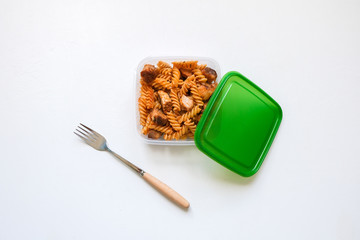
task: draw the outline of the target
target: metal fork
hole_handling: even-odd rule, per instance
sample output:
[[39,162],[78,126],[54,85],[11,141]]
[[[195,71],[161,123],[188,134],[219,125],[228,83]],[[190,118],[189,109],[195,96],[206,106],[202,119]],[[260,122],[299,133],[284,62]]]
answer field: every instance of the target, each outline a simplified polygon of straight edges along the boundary
[[97,150],[102,151],[106,151],[110,153],[131,168],[137,172],[146,181],[156,189],[168,198],[180,206],[186,209],[190,206],[189,202],[178,193],[164,183],[159,180],[143,170],[125,159],[108,148],[106,143],[106,139],[100,134],[88,127],[80,123],[81,126],[79,126],[74,133],[85,141],[89,145]]

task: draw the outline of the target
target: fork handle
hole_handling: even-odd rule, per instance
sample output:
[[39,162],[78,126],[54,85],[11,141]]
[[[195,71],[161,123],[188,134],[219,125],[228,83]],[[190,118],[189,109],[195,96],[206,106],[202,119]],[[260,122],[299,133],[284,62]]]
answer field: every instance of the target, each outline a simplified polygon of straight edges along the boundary
[[142,175],[145,180],[146,181],[157,190],[160,192],[169,199],[180,206],[186,209],[189,208],[190,205],[188,201],[178,193],[167,185],[156,178],[150,174],[146,172]]

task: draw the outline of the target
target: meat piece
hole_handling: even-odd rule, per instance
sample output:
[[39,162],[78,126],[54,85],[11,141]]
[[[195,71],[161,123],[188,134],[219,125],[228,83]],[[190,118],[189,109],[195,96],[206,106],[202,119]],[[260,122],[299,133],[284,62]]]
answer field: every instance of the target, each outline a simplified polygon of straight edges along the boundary
[[172,106],[171,99],[168,94],[168,93],[165,92],[160,90],[159,92],[158,90],[158,92],[161,102],[162,107],[165,112],[168,112],[172,110]]
[[166,116],[161,110],[154,108],[151,112],[150,114],[151,120],[157,124],[158,125],[165,126],[167,124],[168,120]]
[[217,77],[217,75],[216,71],[208,67],[207,67],[202,70],[202,74],[207,78],[209,83],[211,83],[215,81]]
[[191,76],[192,74],[192,70],[190,69],[180,69],[181,75],[181,76],[185,78],[185,79]]
[[161,137],[162,133],[154,130],[150,130],[148,134],[148,138],[157,139]]
[[156,69],[154,65],[146,64],[141,72],[141,76],[144,81],[149,84],[156,78],[157,73]]
[[210,84],[206,83],[202,85],[201,84],[198,88],[199,95],[203,98],[202,99],[206,101],[207,100],[209,99],[217,86],[217,83],[215,82],[212,84]]
[[182,95],[181,100],[180,98],[180,103],[183,110],[189,111],[193,108],[194,104],[194,102],[192,98],[190,97],[185,96],[187,95]]

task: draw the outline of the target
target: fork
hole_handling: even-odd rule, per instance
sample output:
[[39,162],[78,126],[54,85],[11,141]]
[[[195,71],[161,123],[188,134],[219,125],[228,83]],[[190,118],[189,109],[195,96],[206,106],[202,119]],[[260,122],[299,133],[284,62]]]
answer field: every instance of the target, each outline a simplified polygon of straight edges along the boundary
[[169,199],[183,208],[187,209],[190,205],[188,201],[178,193],[167,185],[151,175],[114,152],[107,146],[106,139],[100,134],[88,127],[80,123],[81,126],[79,126],[74,133],[82,139],[89,145],[95,149],[101,151],[106,151],[110,153],[131,168],[137,172],[143,179]]

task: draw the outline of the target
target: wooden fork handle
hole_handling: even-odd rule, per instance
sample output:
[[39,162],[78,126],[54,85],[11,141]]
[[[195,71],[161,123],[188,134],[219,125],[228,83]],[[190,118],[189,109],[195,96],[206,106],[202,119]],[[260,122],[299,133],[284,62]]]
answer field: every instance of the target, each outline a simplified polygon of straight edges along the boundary
[[187,200],[174,190],[150,174],[145,172],[143,175],[143,178],[151,185],[169,199],[180,206],[186,209],[190,206],[189,202]]

